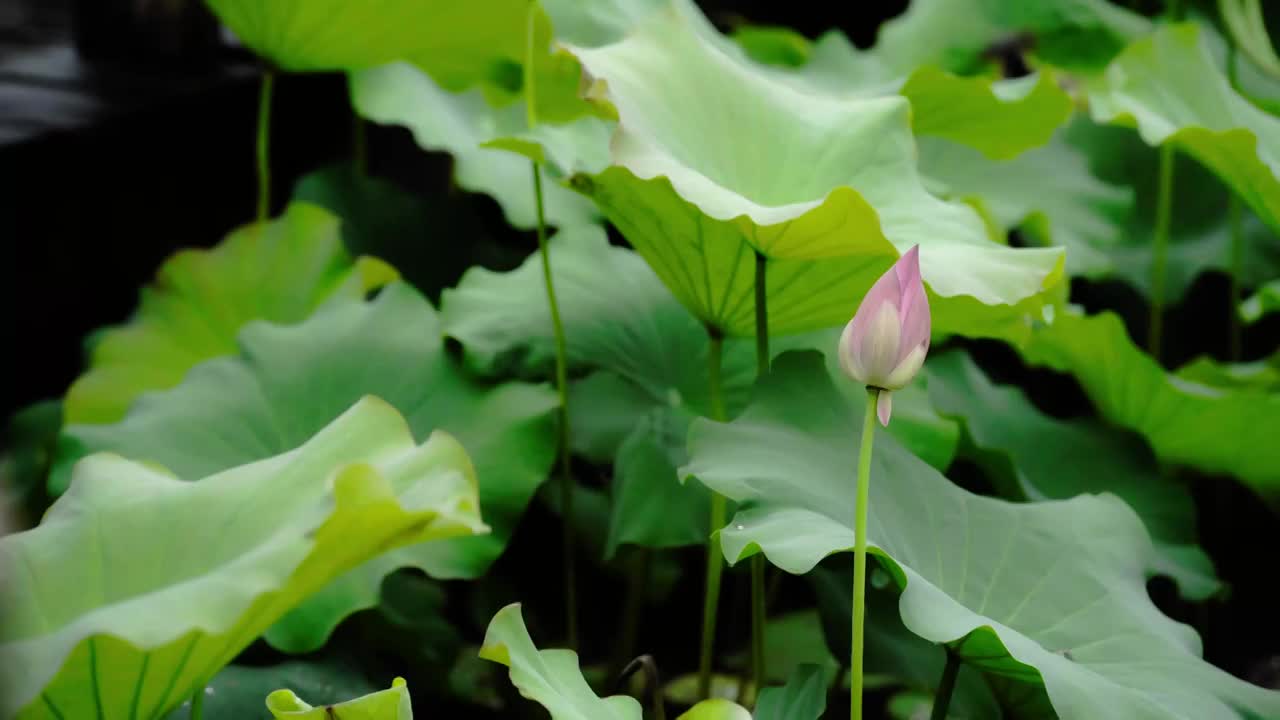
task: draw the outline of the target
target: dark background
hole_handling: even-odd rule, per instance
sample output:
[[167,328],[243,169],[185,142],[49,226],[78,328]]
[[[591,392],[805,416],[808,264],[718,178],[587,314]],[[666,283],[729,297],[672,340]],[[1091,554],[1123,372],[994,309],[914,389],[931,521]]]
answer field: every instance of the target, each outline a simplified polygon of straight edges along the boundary
[[[209,246],[253,216],[256,197],[254,155],[258,86],[258,65],[245,53],[219,45],[219,31],[202,12],[194,11],[177,26],[132,27],[117,9],[136,0],[0,0],[0,285],[3,289],[4,394],[0,399],[3,417],[30,403],[60,396],[83,367],[83,340],[92,329],[126,320],[143,286],[167,256],[180,247]],[[1153,596],[1175,617],[1209,630],[1206,652],[1212,662],[1238,675],[1273,681],[1280,638],[1271,583],[1277,546],[1274,519],[1256,498],[1231,483],[1186,472],[1201,501],[1202,542],[1235,592],[1230,605],[1216,603],[1201,611],[1180,604],[1167,583],[1153,583]],[[439,249],[483,242],[503,249],[516,261],[536,246],[531,235],[509,229],[492,199],[452,191],[448,156],[421,152],[403,128],[367,127],[369,171],[420,195],[425,205],[444,214],[419,239]],[[351,157],[355,127],[342,76],[293,74],[277,79],[271,148],[273,214],[284,206],[300,176]],[[742,19],[787,25],[811,37],[839,27],[862,48],[871,45],[880,22],[903,11],[905,0],[855,3],[704,0],[700,4],[722,28]],[[1203,274],[1165,322],[1174,337],[1164,360],[1174,366],[1201,352],[1226,357],[1227,278],[1217,272]],[[1091,406],[1070,377],[1025,369],[1008,348],[976,342],[971,348],[998,379],[1022,384],[1042,409],[1060,416],[1088,413]],[[492,576],[511,578],[522,588],[554,587],[520,569],[542,563],[518,548],[558,536],[553,515],[535,507]],[[1092,309],[1120,311],[1134,336],[1141,338],[1148,310],[1142,297],[1122,283],[1075,283],[1071,299]],[[1260,357],[1275,351],[1280,324],[1273,319],[1245,335],[1245,357]],[[667,616],[688,618],[690,625],[647,640],[673,644],[667,655],[685,653],[698,616],[683,609]],[[612,616],[625,591],[615,583],[600,599],[602,615]],[[961,467],[952,476],[979,491],[984,482]],[[593,628],[589,618],[584,636],[611,637],[612,626]],[[700,550],[689,555],[691,567],[700,563]],[[740,628],[744,616],[725,623]]]

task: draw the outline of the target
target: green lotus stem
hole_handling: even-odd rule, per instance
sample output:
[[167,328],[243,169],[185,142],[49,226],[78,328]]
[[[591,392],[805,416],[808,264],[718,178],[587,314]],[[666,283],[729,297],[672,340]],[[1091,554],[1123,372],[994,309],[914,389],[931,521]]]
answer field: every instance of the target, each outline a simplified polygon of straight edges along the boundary
[[629,658],[634,656],[646,591],[649,585],[650,567],[650,554],[647,548],[635,547],[629,562],[626,596],[624,600],[623,619],[618,644],[615,650],[610,676],[619,676]]
[[274,80],[274,72],[268,69],[262,76],[260,92],[256,149],[258,193],[256,218],[259,223],[265,222],[270,213],[270,182],[269,149],[271,114]]
[[1238,197],[1233,194],[1230,199],[1229,214],[1231,241],[1230,295],[1229,318],[1229,351],[1231,361],[1239,361],[1242,356],[1242,332],[1239,305],[1241,298],[1241,277],[1244,271],[1244,262],[1245,240],[1242,223],[1242,206]]
[[201,685],[194,693],[191,700],[191,707],[189,716],[190,720],[201,720],[203,711],[203,705],[205,697],[205,686]]
[[574,488],[570,468],[569,422],[567,382],[567,344],[552,275],[544,214],[544,203],[540,170],[536,161],[531,161],[537,218],[537,233],[545,285],[554,332],[556,352],[555,378],[559,401],[559,429],[557,442],[561,475],[561,501],[563,528],[562,537],[562,559],[564,566],[567,637],[569,648],[577,650],[577,608],[576,575],[573,529]]
[[353,117],[353,133],[352,142],[353,166],[358,176],[365,177],[368,173],[368,154],[366,125],[363,118],[356,113]]
[[1156,222],[1153,241],[1153,258],[1151,284],[1151,297],[1150,320],[1148,338],[1148,352],[1158,361],[1160,356],[1163,320],[1165,282],[1171,218],[1171,209],[1174,175],[1174,148],[1171,142],[1165,142],[1160,148],[1158,175],[1158,190],[1156,214]]
[[[554,332],[556,352],[555,377],[559,401],[558,445],[561,476],[562,540],[562,560],[564,568],[567,641],[570,648],[577,650],[577,602],[573,528],[574,489],[570,468],[570,424],[568,408],[567,373],[567,344],[552,275],[545,220],[545,209],[540,168],[536,159],[531,162],[537,221],[537,233],[545,286]],[[537,124],[535,74],[533,70],[533,53],[537,4],[531,2],[527,16],[527,32],[526,55],[523,70],[527,126],[532,130]]]
[[[752,697],[763,687],[766,675],[765,642],[765,629],[767,616],[765,582],[765,558],[760,553],[750,559],[751,597],[751,623]],[[755,302],[757,381],[768,375],[770,359],[768,329],[767,292],[766,282],[767,259],[761,252],[755,251]]]
[[[711,491],[710,515],[711,536],[708,543],[698,681],[699,697],[708,697],[711,689],[711,676],[723,563],[722,551],[718,532],[726,523],[726,499],[718,493]],[[723,345],[723,335],[717,330],[708,328],[709,337],[708,378],[710,409],[712,420],[723,421],[726,417],[723,401],[721,381],[721,360]]]
[[946,656],[946,661],[930,714],[930,720],[945,720],[953,694],[961,661],[959,654],[947,649]]
[[852,720],[862,720],[863,663],[863,647],[865,612],[866,574],[866,529],[868,513],[871,460],[879,389],[868,386],[858,463],[855,530],[855,555],[852,618],[850,713]]

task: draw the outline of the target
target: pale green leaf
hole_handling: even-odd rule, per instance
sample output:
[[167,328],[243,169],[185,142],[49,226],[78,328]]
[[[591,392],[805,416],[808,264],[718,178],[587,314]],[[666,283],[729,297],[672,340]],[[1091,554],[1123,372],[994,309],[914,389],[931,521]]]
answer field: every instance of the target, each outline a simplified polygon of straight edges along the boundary
[[1107,427],[1083,421],[1063,421],[1042,414],[1017,387],[994,385],[967,355],[956,350],[930,359],[927,366],[930,398],[943,413],[963,420],[967,434],[980,453],[975,459],[995,478],[1007,476],[1013,481],[1004,483],[1002,494],[1016,500],[1066,499],[1085,493],[1113,493],[1129,504],[1143,521],[1156,544],[1157,554],[1151,571],[1171,574],[1187,597],[1203,598],[1219,590],[1210,558],[1196,545],[1195,507],[1188,487],[1162,475],[1142,439]]
[[965,146],[937,139],[922,139],[920,146],[920,167],[931,188],[942,196],[968,201],[979,209],[1000,234],[1019,228],[1038,244],[1060,246],[1066,249],[1066,270],[1073,275],[1103,276],[1115,272],[1113,250],[1125,232],[1125,223],[1132,211],[1134,190],[1104,181],[1090,173],[1086,157],[1059,136],[1047,145],[1029,151],[1011,160],[994,161]]
[[190,368],[207,359],[236,353],[236,335],[245,324],[258,319],[286,325],[299,322],[325,303],[358,300],[369,290],[395,279],[395,271],[380,261],[364,258],[353,261],[342,246],[337,219],[321,208],[295,203],[278,219],[264,225],[251,225],[235,231],[211,250],[182,250],[170,258],[159,270],[153,285],[143,288],[139,305],[129,323],[103,331],[92,345],[89,370],[72,384],[63,403],[66,423],[108,423],[120,420],[139,394],[176,386]]
[[557,400],[548,387],[509,382],[488,388],[469,379],[445,354],[438,317],[430,304],[409,286],[397,283],[385,288],[374,300],[328,307],[297,326],[254,324],[240,334],[240,354],[197,365],[178,388],[146,397],[117,425],[67,425],[54,485],[65,479],[71,462],[87,452],[106,450],[165,467],[183,477],[199,477],[275,454],[298,444],[364,394],[377,395],[401,410],[418,437],[440,428],[455,434],[476,460],[482,509],[493,534],[399,549],[350,571],[301,605],[266,635],[271,644],[293,652],[318,648],[340,620],[355,610],[376,604],[381,578],[398,567],[415,566],[438,578],[469,578],[481,575],[501,553],[531,497],[546,477],[554,455],[552,413]]
[[[1107,184],[1132,188],[1134,210],[1109,238],[1101,234],[1077,238],[1083,242],[1068,245],[1068,270],[1092,277],[1119,277],[1147,295],[1151,290],[1154,260],[1153,243],[1157,212],[1159,151],[1146,144],[1131,128],[1101,126],[1082,118],[1070,126],[1064,137],[1068,145],[1088,155],[1091,173]],[[1231,272],[1232,246],[1228,190],[1215,175],[1186,154],[1175,154],[1169,242],[1163,276],[1165,302],[1178,302],[1200,273],[1212,270]],[[1274,232],[1246,207],[1242,209],[1243,257],[1240,280],[1245,287],[1264,282],[1280,274],[1280,246],[1272,240]],[[1025,228],[1036,241],[1053,234],[1052,218],[1042,233],[1036,220]],[[1095,204],[1100,217],[1110,217],[1114,206]],[[1040,184],[1053,181],[1060,174],[1050,174]],[[1049,206],[1051,193],[1041,202]],[[1074,239],[1062,238],[1063,245]]]
[[24,718],[159,717],[183,701],[286,612],[345,572],[382,553],[403,546],[430,547],[429,541],[482,532],[474,470],[461,444],[442,432],[417,447],[405,419],[384,401],[365,397],[295,450],[189,482],[107,453],[93,456],[77,465],[74,482],[35,529],[0,539],[0,565],[30,573],[27,581],[0,585],[6,621],[0,628],[0,666],[5,668],[6,691],[0,694],[0,715]]
[[1214,62],[1208,45],[1195,24],[1163,25],[1150,36],[1133,43],[1099,75],[1084,79],[1093,117],[1100,122],[1116,123],[1135,127],[1146,142],[1154,146],[1170,142],[1216,173],[1269,227],[1280,230],[1280,119],[1258,108],[1236,92]]
[[575,174],[575,186],[590,195],[679,298],[702,322],[737,336],[753,333],[753,248],[771,257],[768,280],[771,331],[785,333],[833,325],[851,318],[859,298],[900,253],[918,243],[938,330],[983,334],[1018,333],[1061,278],[1062,253],[1051,249],[1012,249],[990,241],[979,217],[970,208],[940,201],[925,190],[916,171],[908,101],[897,97],[866,99],[810,93],[721,50],[689,14],[674,7],[654,14],[622,42],[596,49],[573,50],[593,77],[604,82],[605,96],[621,117],[611,145],[613,166],[593,175]]
[[[484,147],[488,141],[523,134],[527,121],[524,108],[519,103],[500,108],[490,106],[480,89],[458,94],[443,89],[431,77],[408,63],[396,63],[349,74],[352,104],[362,116],[376,123],[407,126],[419,146],[427,150],[446,151],[454,156],[454,174],[458,185],[467,190],[489,194],[499,202],[509,223],[530,230],[537,225],[530,163],[527,159],[498,148]],[[546,126],[538,130],[551,171],[556,171],[558,161],[576,166],[595,154],[604,162],[608,130],[600,120],[584,117],[566,126]],[[548,178],[543,187],[547,222],[560,227],[596,221],[600,217],[590,201]]]
[[490,622],[480,654],[482,658],[507,666],[510,670],[510,679],[522,696],[543,705],[553,720],[641,720],[641,705],[633,698],[625,696],[598,697],[585,680],[578,666],[577,654],[569,650],[537,650],[522,619],[519,603],[501,609]]
[[346,720],[413,720],[412,706],[405,680],[396,677],[391,688],[339,703],[313,707],[294,694],[291,690],[283,689],[272,692],[266,699],[266,706],[276,720],[332,720],[337,717]]
[[1120,318],[1110,313],[1090,317],[1071,311],[1060,313],[1052,325],[1038,329],[1022,353],[1028,362],[1073,374],[1104,418],[1143,435],[1160,459],[1213,472],[1233,474],[1265,496],[1275,496],[1280,488],[1280,446],[1273,441],[1273,429],[1280,420],[1280,396],[1268,392],[1214,387],[1168,374],[1159,364],[1132,343]]
[[[1140,520],[1115,496],[1083,496],[1067,501],[1015,504],[967,493],[910,454],[885,433],[878,433],[872,462],[868,546],[902,589],[899,610],[907,629],[929,641],[948,644],[970,665],[989,674],[1043,684],[1057,714],[1066,720],[1148,720],[1266,717],[1280,713],[1280,694],[1247,684],[1203,662],[1196,633],[1161,614],[1147,595],[1144,576],[1154,550]],[[839,396],[816,355],[796,353],[782,356],[756,394],[756,402],[730,424],[696,421],[690,437],[691,463],[683,471],[744,506],[720,535],[726,558],[733,562],[759,551],[784,570],[804,574],[826,555],[853,547],[854,479],[860,408]]]

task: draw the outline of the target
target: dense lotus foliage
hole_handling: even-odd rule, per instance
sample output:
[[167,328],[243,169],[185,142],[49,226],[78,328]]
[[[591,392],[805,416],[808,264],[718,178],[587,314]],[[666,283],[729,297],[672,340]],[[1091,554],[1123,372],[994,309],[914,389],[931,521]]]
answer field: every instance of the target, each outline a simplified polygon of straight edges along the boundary
[[[581,720],[815,720],[821,717],[1115,720],[1263,720],[1280,718],[1280,674],[1251,671],[1280,661],[1280,593],[1250,578],[1272,574],[1280,493],[1280,63],[1274,41],[1280,10],[1259,1],[1110,3],[1105,0],[914,0],[861,48],[837,29],[818,35],[707,14],[692,0],[205,0],[264,68],[258,135],[260,211],[210,249],[177,249],[141,291],[133,315],[86,338],[85,367],[61,395],[10,417],[0,472],[0,720],[328,718],[410,720],[412,716]],[[344,76],[358,132],[394,133],[449,161],[450,196],[424,198],[355,164],[315,168],[287,199],[267,196],[273,88],[301,72]],[[460,207],[482,195],[504,236],[496,241],[459,224]],[[1216,665],[1211,652],[1240,645],[1247,657]],[[1271,542],[1240,561],[1243,534]]]

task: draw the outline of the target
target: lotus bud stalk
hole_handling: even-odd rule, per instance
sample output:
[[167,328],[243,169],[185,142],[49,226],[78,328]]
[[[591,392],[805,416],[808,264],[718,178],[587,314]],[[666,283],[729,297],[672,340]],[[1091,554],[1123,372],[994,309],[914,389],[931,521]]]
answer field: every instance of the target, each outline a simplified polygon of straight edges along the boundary
[[908,385],[923,365],[930,343],[931,320],[927,297],[921,278],[918,246],[914,246],[877,280],[842,333],[839,343],[838,353],[843,370],[854,380],[876,390],[877,416],[884,427],[889,423],[892,409],[891,393]]

